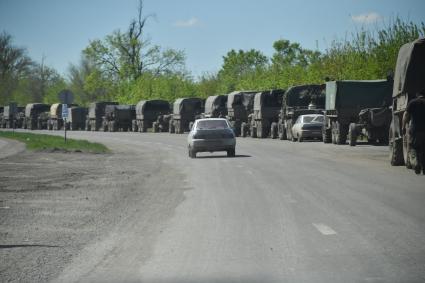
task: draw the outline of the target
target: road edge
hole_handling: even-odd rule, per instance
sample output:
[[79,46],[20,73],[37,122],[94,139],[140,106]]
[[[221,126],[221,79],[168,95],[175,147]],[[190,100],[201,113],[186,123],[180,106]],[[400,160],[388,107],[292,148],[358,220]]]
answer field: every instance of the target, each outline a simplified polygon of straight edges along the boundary
[[4,138],[0,138],[0,159],[3,159],[7,157],[15,155],[22,152],[26,150],[26,146],[24,143],[10,139]]

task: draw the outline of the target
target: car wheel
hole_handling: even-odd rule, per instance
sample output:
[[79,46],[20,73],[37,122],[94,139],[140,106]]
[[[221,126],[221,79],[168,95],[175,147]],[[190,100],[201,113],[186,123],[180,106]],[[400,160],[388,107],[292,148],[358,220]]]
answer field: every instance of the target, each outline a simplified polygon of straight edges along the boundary
[[230,157],[235,157],[235,149],[229,149],[231,150],[227,150],[227,156]]
[[196,151],[192,149],[189,147],[188,151],[190,159],[191,158],[196,158]]

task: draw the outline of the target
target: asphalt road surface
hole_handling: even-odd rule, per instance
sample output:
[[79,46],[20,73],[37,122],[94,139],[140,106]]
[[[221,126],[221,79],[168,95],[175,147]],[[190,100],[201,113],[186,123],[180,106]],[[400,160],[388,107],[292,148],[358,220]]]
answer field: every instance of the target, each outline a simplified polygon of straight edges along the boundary
[[[108,162],[107,166],[122,168],[122,174],[131,176],[149,172],[146,176],[139,175],[141,180],[147,180],[143,187],[151,189],[150,194],[140,196],[127,190],[125,181],[119,185],[121,193],[116,196],[117,203],[126,196],[125,209],[120,209],[120,219],[108,224],[104,230],[100,224],[95,238],[88,240],[50,277],[44,278],[58,282],[163,282],[168,283],[249,282],[425,282],[425,176],[418,176],[403,167],[391,167],[387,159],[387,147],[360,145],[356,147],[328,145],[318,142],[293,143],[288,141],[237,138],[236,158],[227,158],[224,153],[200,153],[196,159],[188,158],[185,135],[126,133],[68,132],[69,137],[86,139],[103,143],[114,151],[113,156],[122,154],[131,160],[131,168],[123,157],[117,162]],[[76,235],[71,241],[76,241],[84,235]],[[107,165],[99,160],[100,167]]]

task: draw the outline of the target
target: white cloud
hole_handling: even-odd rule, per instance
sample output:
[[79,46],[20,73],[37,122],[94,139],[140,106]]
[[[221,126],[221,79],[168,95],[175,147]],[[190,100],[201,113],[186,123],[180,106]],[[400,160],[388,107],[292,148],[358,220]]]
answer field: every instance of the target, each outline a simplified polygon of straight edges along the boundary
[[355,15],[351,16],[351,19],[355,22],[359,23],[366,24],[374,23],[379,20],[382,19],[382,16],[375,12],[371,12],[362,14],[359,15]]
[[174,26],[179,27],[185,28],[190,27],[191,27],[195,26],[199,24],[199,20],[196,18],[194,17],[187,20],[180,20],[174,23]]

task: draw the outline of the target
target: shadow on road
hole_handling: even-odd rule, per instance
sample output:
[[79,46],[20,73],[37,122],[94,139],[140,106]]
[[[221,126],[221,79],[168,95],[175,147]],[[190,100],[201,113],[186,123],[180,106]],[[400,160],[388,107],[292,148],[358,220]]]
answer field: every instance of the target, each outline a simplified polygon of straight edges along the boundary
[[226,155],[209,155],[207,156],[197,156],[196,158],[202,159],[215,158],[242,158],[251,157],[253,156],[247,155],[236,155],[233,157],[229,157]]
[[54,248],[58,248],[62,246],[50,245],[32,244],[16,244],[14,245],[0,245],[0,249],[9,249],[14,248],[31,247],[41,247]]

